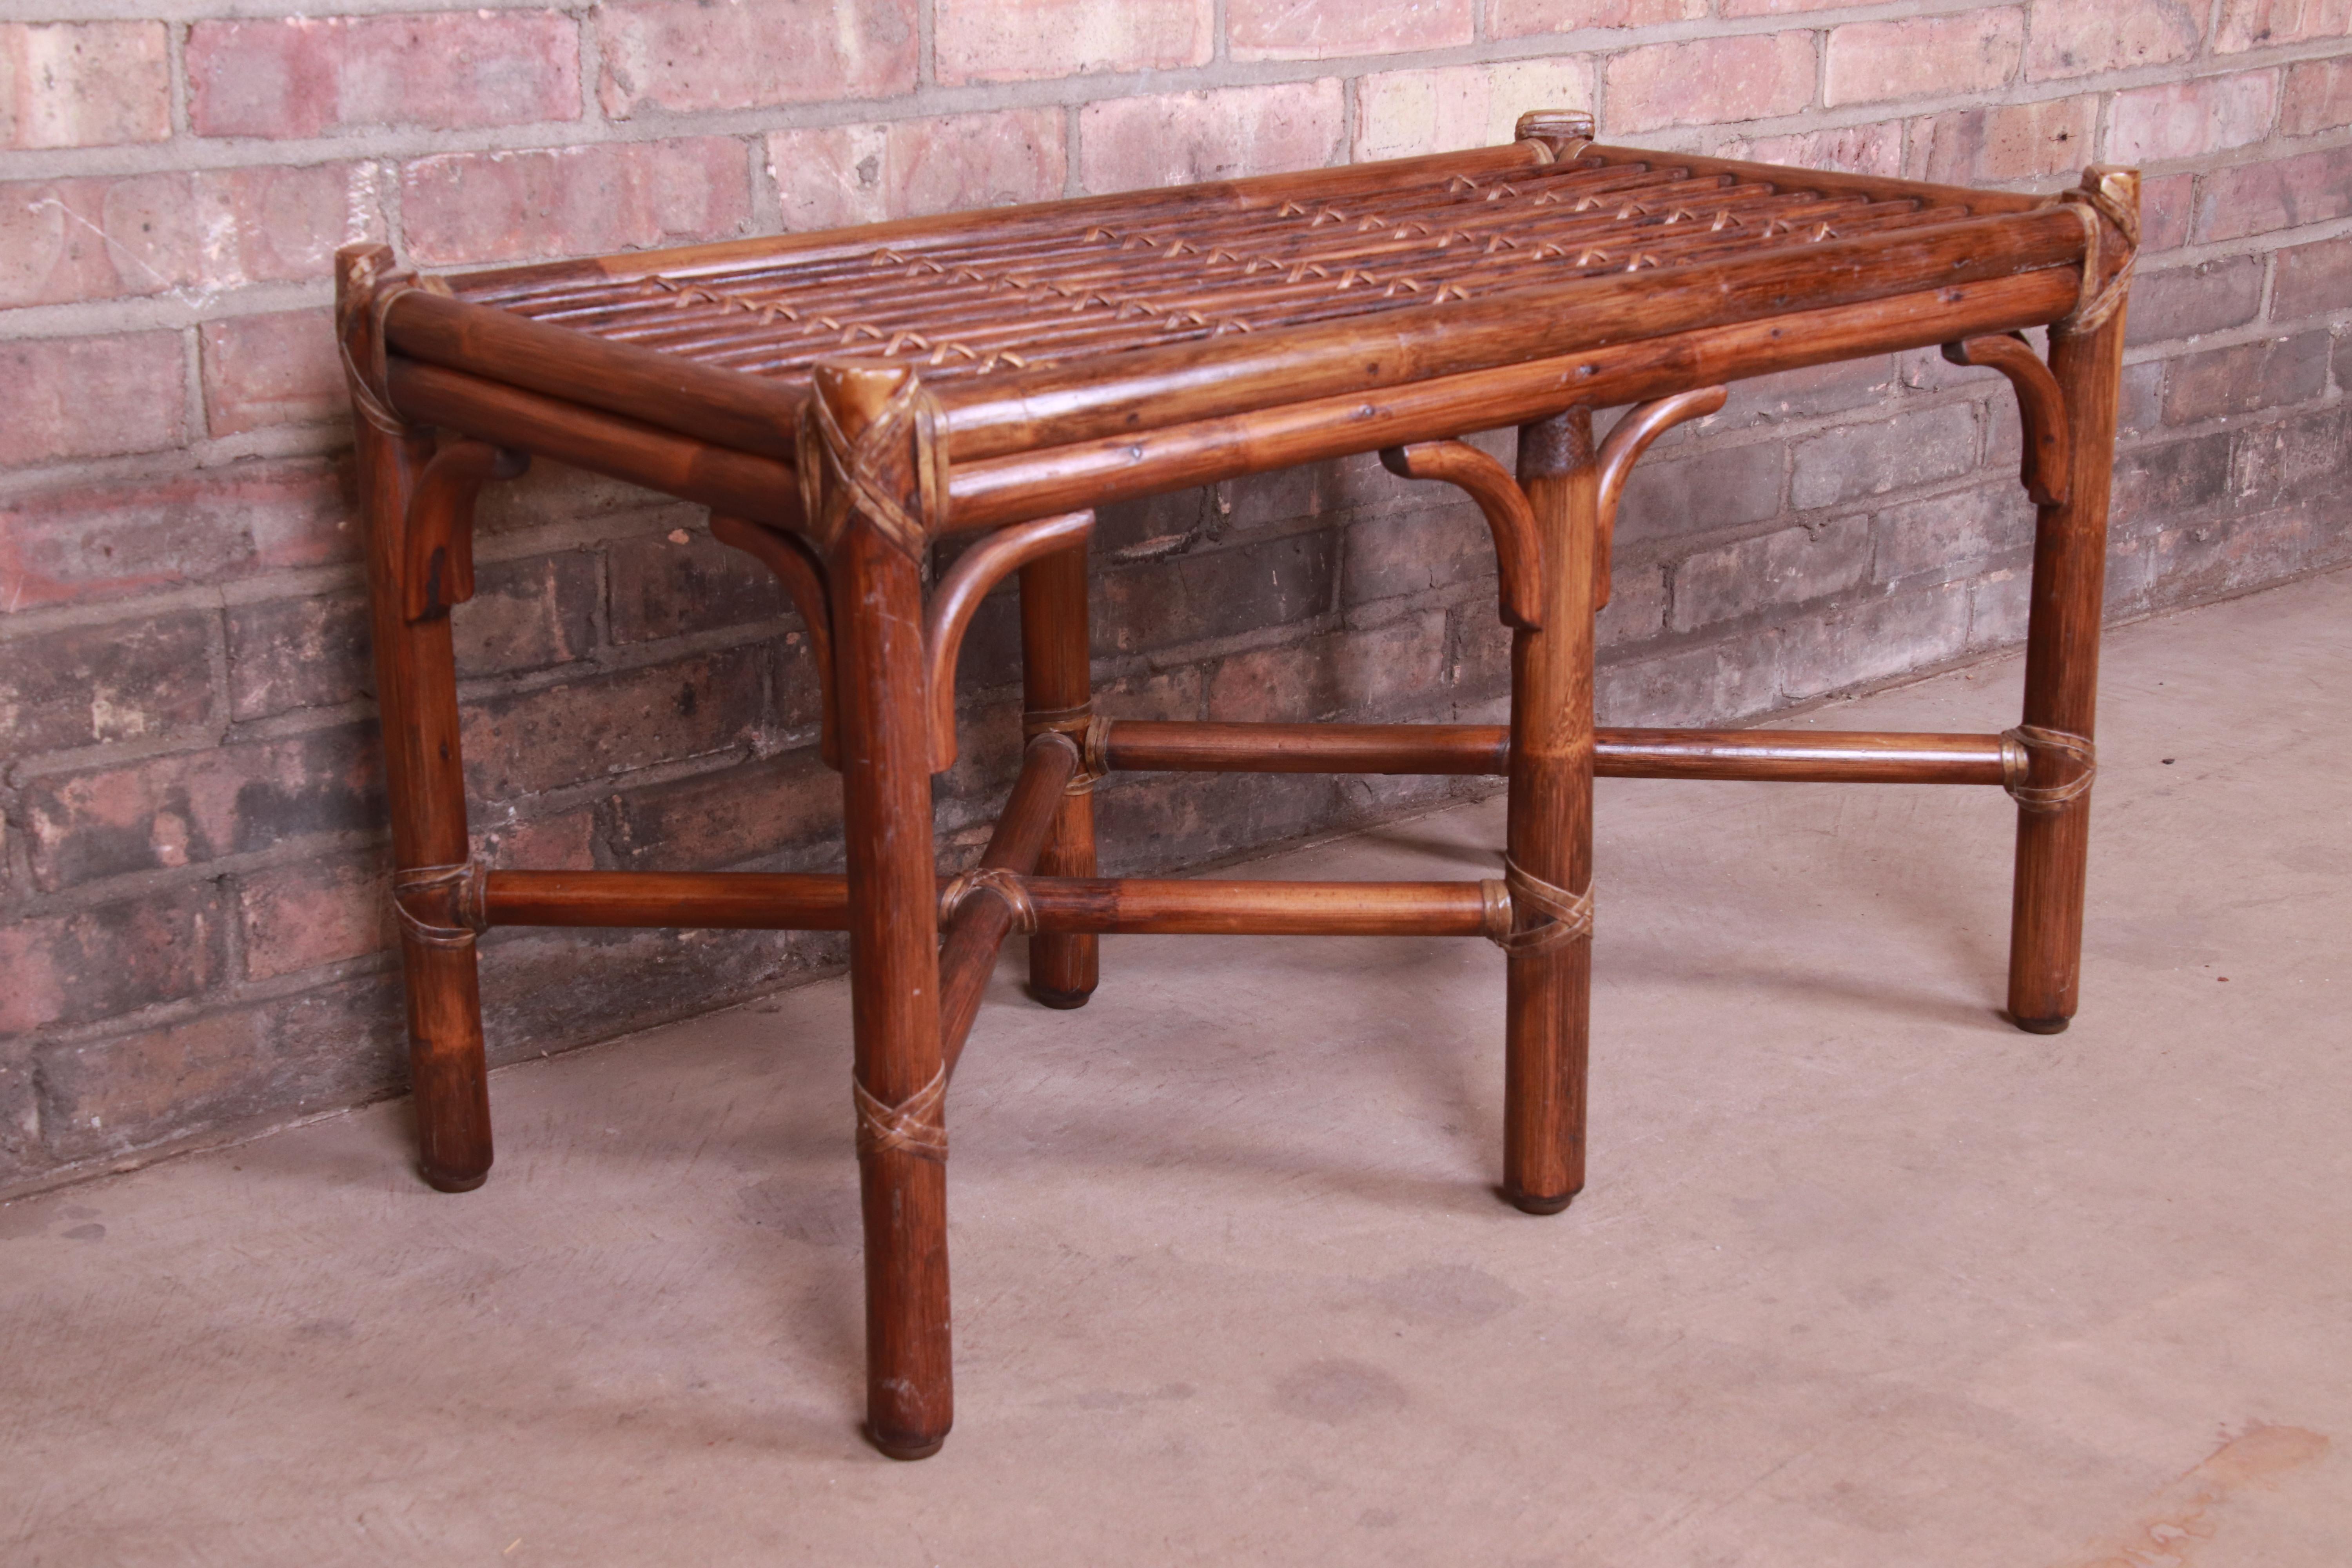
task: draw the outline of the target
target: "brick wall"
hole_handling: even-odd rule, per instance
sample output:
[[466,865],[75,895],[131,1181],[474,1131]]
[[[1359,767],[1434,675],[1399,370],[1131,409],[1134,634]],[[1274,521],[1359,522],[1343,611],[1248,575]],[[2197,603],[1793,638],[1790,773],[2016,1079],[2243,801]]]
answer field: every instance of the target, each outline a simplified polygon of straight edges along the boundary
[[[344,16],[281,17],[256,0],[174,0],[166,21],[105,0],[0,26],[0,1181],[17,1184],[385,1093],[400,1081],[397,980],[384,952],[383,810],[326,268],[336,244],[378,237],[425,267],[543,258],[1455,147],[1496,140],[1524,107],[1591,106],[1613,140],[2048,191],[2095,157],[2147,169],[2148,244],[2134,307],[2110,605],[2122,616],[2243,589],[2348,559],[2343,394],[2352,369],[2352,14],[2348,0],[1928,0],[1848,6],[1832,0],[698,0],[427,10],[363,0]],[[1628,491],[1614,602],[1603,618],[1606,720],[1669,722],[1741,718],[2019,640],[2030,518],[2012,477],[2019,432],[2003,383],[1916,353],[1739,387],[1725,414],[1663,443]],[[838,792],[814,758],[814,695],[803,631],[761,574],[709,540],[698,513],[592,478],[542,470],[485,504],[480,596],[457,618],[479,841],[506,865],[797,868],[830,862]],[[1104,520],[1097,668],[1114,711],[1150,716],[1440,718],[1497,714],[1506,670],[1488,549],[1474,514],[1360,460],[1120,509]],[[485,990],[498,1058],[562,1048],[791,983],[840,959],[831,939],[718,933],[507,934],[487,943]],[[1422,783],[1206,777],[1121,779],[1101,797],[1114,866],[1180,866],[1435,798]],[[967,758],[941,791],[950,852],[970,853],[1015,745],[1010,605],[988,609],[966,658]]]

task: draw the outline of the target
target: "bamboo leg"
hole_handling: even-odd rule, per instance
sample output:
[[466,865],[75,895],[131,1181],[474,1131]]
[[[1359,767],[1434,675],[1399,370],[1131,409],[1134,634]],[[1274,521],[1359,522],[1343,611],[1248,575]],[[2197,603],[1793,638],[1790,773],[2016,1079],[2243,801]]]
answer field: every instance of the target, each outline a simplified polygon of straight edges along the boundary
[[[2037,729],[2089,740],[2093,737],[2110,483],[2125,328],[2121,311],[2086,334],[2053,332],[2052,367],[2066,403],[2071,442],[2069,494],[2064,503],[2040,507],[2034,559],[2021,734],[2032,737]],[[2090,800],[2087,790],[2054,805],[2037,804],[2029,793],[2021,795],[2016,847],[2009,992],[2011,1019],[2022,1030],[2049,1035],[2064,1029],[2077,1006]],[[2030,790],[2062,790],[2084,764],[2059,749],[2031,747]]]
[[[422,430],[387,428],[381,405],[355,419],[359,480],[365,523],[373,646],[396,872],[464,867],[469,856],[450,623],[445,612],[413,622],[406,617],[404,554],[407,511],[432,447]],[[446,1192],[470,1191],[486,1182],[493,1156],[474,932],[460,929],[438,929],[403,920],[401,943],[421,1173],[430,1185]],[[367,301],[391,254],[379,246],[348,249],[339,259],[339,307],[358,362],[366,363]]]
[[[844,510],[845,485],[804,470],[803,484],[826,489],[812,511],[838,531],[827,551],[826,574],[832,610],[837,731],[844,791],[856,1109],[866,1289],[867,1436],[886,1455],[908,1460],[929,1456],[944,1443],[952,1417],[939,942],[919,541],[886,531],[881,519]],[[824,459],[831,468],[887,462],[889,402],[907,373],[823,368],[814,386],[844,446]]]
[[[1526,874],[1574,894],[1586,892],[1591,882],[1593,735],[1593,576],[1600,488],[1589,410],[1578,407],[1520,429],[1517,475],[1535,515],[1545,565],[1541,630],[1517,630],[1514,636],[1507,844],[1511,860]],[[1538,951],[1512,952],[1507,961],[1505,1194],[1527,1213],[1555,1214],[1567,1206],[1584,1182],[1585,1083],[1589,1037],[1590,940],[1580,936]],[[1514,931],[1526,931],[1550,919],[1514,894]]]
[[[1035,728],[1059,729],[1082,742],[1091,703],[1087,552],[1083,543],[1024,566],[1020,580],[1025,704]],[[1058,1009],[1083,1006],[1098,984],[1099,938],[1094,935],[1037,935],[1030,940],[1030,992],[1038,1002]],[[1065,794],[1038,868],[1041,876],[1091,879],[1097,870],[1093,798],[1088,783]]]

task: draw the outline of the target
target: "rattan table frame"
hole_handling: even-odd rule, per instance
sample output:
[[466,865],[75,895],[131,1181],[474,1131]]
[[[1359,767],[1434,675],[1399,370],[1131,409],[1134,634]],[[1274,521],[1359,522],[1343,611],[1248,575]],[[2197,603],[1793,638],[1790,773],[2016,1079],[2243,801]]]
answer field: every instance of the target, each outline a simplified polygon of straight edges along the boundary
[[[475,942],[493,925],[846,930],[852,960],[855,1121],[865,1229],[869,1438],[895,1458],[936,1452],[951,1422],[945,1194],[946,1090],[1003,942],[1028,931],[1033,995],[1075,1008],[1095,990],[1102,932],[1444,934],[1489,938],[1507,952],[1504,1194],[1528,1213],[1558,1213],[1583,1187],[1594,776],[2000,784],[2019,805],[2007,1010],[2021,1029],[2060,1030],[2076,1009],[2102,580],[2126,285],[2138,237],[2137,173],[2101,167],[2053,199],[1596,146],[1588,117],[1549,110],[1523,117],[1513,143],[1456,154],[577,262],[419,279],[377,245],[339,253],[337,327],[354,407],[423,1176],[446,1192],[479,1186],[492,1161]],[[1616,498],[1643,449],[1672,425],[1721,407],[1730,380],[1927,345],[2009,379],[2025,426],[2021,479],[2037,510],[2022,723],[2000,735],[1596,730],[1592,616],[1605,598]],[[823,681],[822,752],[844,782],[845,876],[492,869],[469,851],[449,614],[471,594],[474,499],[536,454],[710,506],[713,532],[774,568],[804,618]],[[1459,486],[1493,531],[1501,617],[1514,628],[1508,725],[1226,724],[1118,721],[1092,708],[1086,552],[1096,505],[1371,450],[1398,476]],[[1496,774],[1509,782],[1502,876],[1480,882],[1305,883],[1097,878],[1091,788],[1118,769]],[[977,868],[947,879],[935,868],[930,780],[955,758],[955,656],[981,597],[1019,573],[1027,741],[1018,778]],[[953,532],[982,534],[925,595],[932,543]],[[1460,437],[1516,425],[1515,471]],[[1594,409],[1633,406],[1597,442]],[[2049,328],[2046,363],[2021,331]]]

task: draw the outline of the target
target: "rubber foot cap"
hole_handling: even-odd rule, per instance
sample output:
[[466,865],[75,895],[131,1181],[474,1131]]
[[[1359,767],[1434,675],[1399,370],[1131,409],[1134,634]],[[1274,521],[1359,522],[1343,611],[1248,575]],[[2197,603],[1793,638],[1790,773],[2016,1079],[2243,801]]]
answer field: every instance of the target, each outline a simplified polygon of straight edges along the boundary
[[486,1184],[489,1173],[487,1169],[472,1174],[454,1174],[436,1172],[429,1168],[419,1166],[419,1173],[428,1185],[440,1192],[454,1194],[470,1192]]
[[1066,991],[1032,984],[1028,988],[1031,997],[1044,1006],[1059,1010],[1074,1010],[1087,1005],[1093,991]]
[[868,1426],[864,1429],[868,1441],[886,1457],[899,1461],[917,1461],[934,1456],[943,1447],[946,1435],[942,1434],[927,1441],[904,1443],[887,1440]]
[[2038,1035],[2053,1035],[2065,1031],[2071,1020],[2066,1016],[2041,1019],[2030,1019],[2012,1016],[2011,1021],[2021,1031]]
[[1539,1197],[1498,1188],[1503,1197],[1516,1207],[1528,1214],[1540,1215],[1556,1215],[1568,1209],[1577,1195],[1574,1192],[1553,1197]]

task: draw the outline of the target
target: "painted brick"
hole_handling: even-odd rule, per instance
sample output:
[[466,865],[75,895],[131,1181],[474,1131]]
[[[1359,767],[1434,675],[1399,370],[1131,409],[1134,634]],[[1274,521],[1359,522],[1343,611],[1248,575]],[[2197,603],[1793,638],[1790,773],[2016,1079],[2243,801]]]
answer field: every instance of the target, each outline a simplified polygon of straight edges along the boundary
[[263,979],[357,958],[392,946],[395,939],[384,878],[374,858],[340,858],[269,869],[240,878],[237,904],[247,978]]
[[811,749],[727,769],[629,789],[611,796],[599,806],[602,832],[613,865],[619,868],[710,869],[781,853],[807,851],[839,843],[841,788],[837,776],[820,763]]
[[55,603],[107,598],[186,583],[218,581],[266,566],[319,563],[351,557],[357,544],[338,468],[323,462],[257,460],[151,482],[87,487],[62,486],[0,501],[0,607],[14,609]]
[[1815,75],[1814,44],[1811,33],[1793,32],[1707,39],[1636,47],[1611,57],[1604,68],[1606,132],[1615,135],[1679,124],[1725,123],[1795,112],[1812,102]]
[[364,594],[351,592],[233,605],[227,610],[226,638],[231,712],[237,721],[248,721],[299,708],[331,706],[354,700],[372,692],[369,615]]
[[2280,129],[2286,135],[2310,135],[2352,124],[2352,58],[2340,58],[2293,64],[2286,71]]
[[199,994],[221,981],[225,965],[224,924],[214,887],[198,883],[68,913],[37,916],[0,929],[0,970],[11,982],[0,990],[0,1037],[49,1026],[87,1023]]
[[1487,30],[1489,37],[1504,38],[1596,28],[1634,27],[1703,18],[1706,14],[1706,0],[1488,0]]
[[1898,120],[1727,143],[1719,152],[1726,157],[1877,175],[1899,176],[1904,154],[1904,123]]
[[2143,257],[2187,245],[2195,208],[2195,175],[2187,173],[2144,181],[2142,188],[2142,253]]
[[1876,595],[1814,616],[1795,618],[1776,630],[1780,694],[1790,700],[1803,700],[1956,658],[1968,648],[1970,602],[1968,584],[1956,582]]
[[1914,97],[1989,91],[2012,79],[2024,50],[2024,13],[2011,7],[1948,16],[1850,24],[1832,29],[1828,38],[1823,101],[1830,106]]
[[1975,410],[1970,405],[1950,405],[1876,423],[1835,429],[1800,443],[1794,450],[1790,503],[1798,510],[1808,510],[1957,476],[1973,467],[1976,456]]
[[0,148],[18,150],[96,146],[165,141],[171,134],[168,48],[165,25],[149,21],[97,21],[79,23],[0,23]]
[[1365,162],[1509,142],[1517,116],[1530,108],[1591,108],[1592,100],[1591,68],[1580,58],[1472,65],[1375,74],[1360,79],[1353,162]]
[[594,557],[585,551],[564,551],[550,554],[480,563],[477,568],[475,597],[453,610],[451,618],[457,673],[463,679],[554,667],[583,658],[593,649],[598,584]]
[[383,822],[382,773],[372,723],[154,758],[118,767],[38,778],[22,787],[35,885],[50,891],[129,872],[202,864],[229,854],[257,851],[306,835],[379,831]]
[[2164,394],[2164,419],[2178,426],[2217,416],[2242,415],[2266,407],[2293,404],[2318,395],[2326,388],[2331,340],[2326,331],[2309,331],[2293,337],[2246,343],[2182,356],[2171,362]]
[[599,144],[551,150],[457,153],[424,158],[406,165],[402,174],[404,226],[413,258],[424,265],[505,261],[694,242],[732,236],[743,229],[750,216],[749,174],[743,145],[733,139],[713,137],[662,142]]
[[1815,600],[1843,591],[1866,578],[1872,567],[1868,519],[1850,516],[1812,529],[1793,528],[1693,553],[1674,571],[1670,627],[1682,631]]
[[1384,626],[1333,632],[1299,642],[1239,654],[1221,662],[1210,680],[1207,696],[1209,718],[1222,721],[1307,721],[1367,711],[1388,713],[1424,710],[1445,695],[1446,616],[1433,608]]
[[706,532],[693,531],[681,540],[663,535],[618,542],[607,549],[613,641],[625,644],[773,619],[788,612],[789,600],[774,574],[752,557],[718,542]]
[[1209,63],[1215,42],[1213,0],[1126,0],[1113,6],[1088,0],[1029,0],[1012,5],[998,0],[937,0],[934,25],[937,80],[947,85],[1179,68]]
[[2352,35],[2352,0],[2221,0],[2215,35],[2215,51],[2226,53]]
[[1715,448],[1681,460],[1660,460],[1657,454],[1634,467],[1621,500],[1615,538],[1621,545],[1635,545],[1764,521],[1779,513],[1788,452],[1779,441]]
[[2352,309],[2352,237],[2340,237],[2306,245],[2284,248],[2274,254],[2275,275],[2271,312],[2273,320],[2286,321]]
[[2105,153],[2107,161],[2136,165],[2191,158],[2256,142],[2267,136],[2278,104],[2279,77],[2273,71],[2256,71],[2161,84],[2116,94],[2111,103]]
[[645,109],[683,113],[879,97],[908,91],[916,86],[918,41],[915,0],[845,0],[835,5],[705,5],[697,0],[656,0],[653,3],[605,5],[597,13],[603,64],[597,96],[606,116],[624,121]]
[[1080,181],[1087,192],[1102,193],[1327,165],[1339,161],[1343,153],[1344,105],[1339,80],[1327,78],[1308,82],[1103,100],[1088,104],[1079,113]]
[[582,110],[577,26],[560,12],[478,10],[401,16],[203,20],[191,25],[186,45],[189,127],[199,136],[282,138],[315,137],[374,127],[453,129],[577,120]]
[[205,611],[182,611],[90,626],[69,626],[0,645],[0,754],[20,759],[40,752],[163,736],[208,721],[214,710],[209,653],[213,616]]
[[2260,257],[2240,256],[2186,268],[2137,272],[2132,281],[2126,317],[2126,343],[2131,345],[2197,336],[2252,321],[2260,308],[2263,268]]
[[1095,581],[1094,624],[1105,628],[1109,646],[1121,653],[1160,649],[1208,639],[1235,636],[1318,616],[1330,609],[1337,574],[1335,533],[1328,530],[1288,535],[1105,573]]
[[2096,96],[2078,96],[2032,103],[1979,107],[1911,121],[1910,177],[1943,183],[1971,184],[2038,178],[2090,163],[2099,103]]
[[1472,42],[1474,26],[1472,0],[1353,0],[1345,5],[1301,5],[1295,0],[1226,0],[1226,24],[1229,47],[1235,60],[1307,59],[1448,47]]
[[186,439],[183,342],[177,331],[152,331],[76,338],[28,340],[0,343],[0,466],[16,466],[145,451],[179,446]]
[[1067,174],[1066,115],[1058,108],[1037,108],[893,122],[779,132],[766,139],[767,165],[789,229],[817,229],[1057,197],[1064,193]]
[[201,330],[202,374],[208,428],[215,437],[284,424],[318,423],[349,416],[349,401],[329,310],[314,309],[233,318],[205,323]]
[[461,717],[461,737],[470,793],[485,799],[504,800],[592,779],[650,763],[711,755],[748,744],[758,728],[761,707],[761,682],[756,651],[738,648],[597,679],[572,682],[470,704]]
[[1994,555],[2032,549],[2035,512],[2021,487],[2004,480],[1896,505],[1870,515],[1872,575],[1881,583],[1943,582],[1977,574]]
[[2231,489],[2234,502],[2240,509],[2266,508],[2301,501],[2332,501],[2340,496],[2344,474],[2347,436],[2344,405],[2340,403],[2293,416],[2265,426],[2240,431],[2231,458]]
[[37,1053],[45,1142],[52,1159],[71,1163],[126,1152],[184,1130],[240,1121],[269,1103],[272,1031],[268,1009],[247,1007],[100,1041],[47,1047]]
[[2193,7],[2184,0],[2036,0],[2025,63],[2026,79],[2036,81],[2158,66],[2189,58],[2202,37],[2202,6]]

